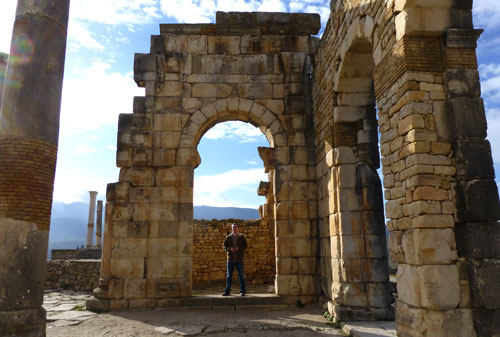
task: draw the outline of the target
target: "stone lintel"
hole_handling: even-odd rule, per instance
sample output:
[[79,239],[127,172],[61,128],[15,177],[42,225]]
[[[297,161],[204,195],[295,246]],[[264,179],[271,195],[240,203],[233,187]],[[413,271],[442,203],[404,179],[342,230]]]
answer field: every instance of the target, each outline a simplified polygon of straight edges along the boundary
[[285,35],[300,36],[317,35],[321,27],[319,14],[295,13],[263,12],[216,12],[216,24],[160,24],[160,31],[161,35],[245,35]]
[[484,30],[482,29],[471,29],[449,28],[446,33],[446,46],[449,48],[476,48],[477,44],[476,42]]
[[163,35],[214,35],[216,32],[216,24],[160,24],[160,34]]
[[261,35],[316,35],[321,27],[319,14],[295,13],[265,12],[224,12],[218,11],[216,14],[216,22],[218,27],[229,26],[245,26],[248,28],[259,28]]

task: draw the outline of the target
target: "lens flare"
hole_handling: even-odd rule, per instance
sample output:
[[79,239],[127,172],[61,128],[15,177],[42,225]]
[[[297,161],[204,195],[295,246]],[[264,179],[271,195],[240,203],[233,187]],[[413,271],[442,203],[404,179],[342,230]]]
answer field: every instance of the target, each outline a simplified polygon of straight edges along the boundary
[[28,37],[24,36],[18,36],[12,43],[10,61],[14,63],[19,64],[29,63],[32,58],[34,50],[34,45],[32,41]]

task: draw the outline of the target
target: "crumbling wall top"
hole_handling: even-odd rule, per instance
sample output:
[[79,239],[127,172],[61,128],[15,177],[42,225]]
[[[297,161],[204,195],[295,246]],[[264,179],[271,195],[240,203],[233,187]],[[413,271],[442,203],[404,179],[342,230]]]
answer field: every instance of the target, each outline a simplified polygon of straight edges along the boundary
[[160,24],[160,34],[209,35],[292,35],[297,36],[316,35],[319,31],[321,26],[319,14],[297,13],[257,12],[219,12],[216,13],[216,24]]

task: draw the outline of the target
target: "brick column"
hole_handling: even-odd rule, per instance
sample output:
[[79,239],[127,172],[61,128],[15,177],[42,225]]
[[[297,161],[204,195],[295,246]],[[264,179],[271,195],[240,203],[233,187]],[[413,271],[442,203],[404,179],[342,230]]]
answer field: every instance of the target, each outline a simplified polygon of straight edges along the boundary
[[90,196],[89,207],[88,227],[87,229],[86,248],[92,248],[93,246],[93,237],[94,229],[95,217],[95,213],[96,197],[98,192],[94,191],[89,191]]
[[18,3],[10,53],[13,57],[9,57],[3,99],[0,115],[0,295],[0,335],[31,336],[45,336],[45,311],[42,307],[50,217],[57,151],[60,106],[64,65],[69,4],[69,0],[20,0]]

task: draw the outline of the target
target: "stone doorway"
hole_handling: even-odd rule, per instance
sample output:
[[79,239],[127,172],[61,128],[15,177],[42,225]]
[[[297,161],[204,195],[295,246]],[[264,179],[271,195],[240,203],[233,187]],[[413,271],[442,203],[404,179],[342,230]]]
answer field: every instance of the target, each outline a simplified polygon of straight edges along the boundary
[[[248,248],[245,254],[245,275],[248,294],[265,293],[274,292],[275,264],[275,247],[274,222],[261,217],[267,200],[258,195],[258,185],[255,181],[256,174],[267,184],[268,179],[261,161],[259,162],[257,150],[258,146],[269,147],[269,143],[260,130],[249,123],[233,121],[217,124],[203,136],[196,147],[202,161],[195,171],[194,204],[201,206],[236,207],[255,207],[243,205],[260,204],[260,213],[256,210],[252,217],[232,210],[232,214],[226,214],[229,209],[221,209],[224,213],[206,214],[196,217],[197,210],[194,206],[193,233],[193,295],[220,295],[224,289],[226,281],[226,254],[222,247],[222,243],[231,230],[231,224],[236,223],[248,241]],[[233,293],[237,293],[239,285],[236,271],[233,276]],[[215,189],[206,190],[207,179],[211,181],[210,185],[216,185]]]

